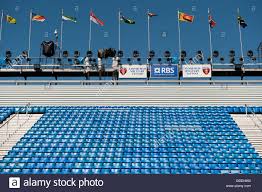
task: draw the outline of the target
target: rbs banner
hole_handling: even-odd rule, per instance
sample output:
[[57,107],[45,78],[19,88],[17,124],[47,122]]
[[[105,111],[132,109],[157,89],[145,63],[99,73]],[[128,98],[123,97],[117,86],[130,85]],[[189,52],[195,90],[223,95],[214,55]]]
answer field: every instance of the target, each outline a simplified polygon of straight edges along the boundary
[[122,65],[119,69],[119,78],[147,78],[147,65]]
[[152,66],[151,64],[151,69],[150,71],[151,77],[160,77],[167,78],[178,77],[178,65],[162,64],[153,64]]
[[193,64],[191,65],[183,65],[183,77],[186,78],[210,78],[212,74],[212,69],[210,64],[197,65]]

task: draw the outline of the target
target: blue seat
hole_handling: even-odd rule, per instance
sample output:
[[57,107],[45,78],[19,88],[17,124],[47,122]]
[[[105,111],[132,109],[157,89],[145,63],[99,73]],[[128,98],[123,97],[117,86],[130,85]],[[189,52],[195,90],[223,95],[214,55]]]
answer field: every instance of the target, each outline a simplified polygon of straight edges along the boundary
[[[109,106],[101,107],[97,106],[93,107],[57,107],[31,106],[28,111],[32,113],[44,113],[40,120],[32,127],[0,163],[0,173],[45,174],[219,174],[260,173],[262,160],[256,152],[243,133],[228,113],[244,113],[246,108],[237,106],[225,107],[116,107]],[[0,121],[14,112],[26,112],[23,107],[0,107]],[[252,111],[262,112],[262,108],[253,106]],[[204,115],[206,121],[200,121]]]

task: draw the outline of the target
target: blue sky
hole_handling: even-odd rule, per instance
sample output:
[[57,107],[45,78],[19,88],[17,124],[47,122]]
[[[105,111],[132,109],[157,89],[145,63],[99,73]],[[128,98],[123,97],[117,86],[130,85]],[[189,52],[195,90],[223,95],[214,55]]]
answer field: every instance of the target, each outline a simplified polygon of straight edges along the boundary
[[[185,0],[181,1],[171,0],[114,0],[112,1],[106,0],[23,0],[0,0],[0,9],[3,9],[5,14],[9,14],[17,19],[17,25],[11,25],[4,22],[3,27],[2,40],[0,43],[0,54],[4,56],[6,48],[12,50],[14,56],[27,49],[28,45],[29,11],[31,9],[38,14],[44,15],[47,19],[44,23],[39,23],[33,22],[32,29],[32,47],[31,56],[38,57],[40,50],[40,45],[43,40],[54,40],[53,32],[57,28],[60,32],[61,15],[60,17],[62,7],[65,15],[77,17],[78,23],[67,22],[64,24],[63,43],[64,49],[70,51],[79,50],[82,56],[84,56],[88,48],[89,18],[89,10],[92,8],[95,14],[106,23],[104,27],[93,25],[92,30],[92,50],[110,47],[117,48],[118,44],[118,9],[120,8],[125,16],[134,19],[137,23],[133,25],[121,24],[121,45],[126,57],[130,56],[133,50],[139,50],[143,56],[147,56],[147,19],[146,14],[147,8],[160,16],[151,19],[151,39],[152,49],[161,57],[165,50],[170,50],[173,55],[178,55],[178,49],[177,9],[195,16],[195,23],[181,23],[181,34],[182,48],[187,50],[189,56],[194,56],[196,51],[201,49],[207,57],[209,53],[209,39],[208,34],[207,11],[208,7],[212,10],[212,14],[218,25],[212,30],[213,38],[213,49],[221,51],[223,56],[227,57],[229,49],[235,49],[239,57],[240,49],[238,26],[236,19],[237,15],[237,8],[240,8],[241,16],[245,18],[249,28],[243,29],[243,36],[244,52],[250,49],[256,50],[259,44],[262,40],[262,4],[261,0],[219,0],[215,1],[205,0]],[[167,34],[165,38],[163,34]]]

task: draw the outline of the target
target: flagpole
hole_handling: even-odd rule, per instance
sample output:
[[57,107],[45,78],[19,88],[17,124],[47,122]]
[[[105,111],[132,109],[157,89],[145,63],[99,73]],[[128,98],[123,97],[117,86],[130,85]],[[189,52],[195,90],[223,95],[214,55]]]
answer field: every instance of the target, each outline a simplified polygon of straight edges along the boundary
[[30,57],[31,43],[31,37],[32,23],[32,8],[30,11],[30,17],[29,30],[29,40],[28,44],[29,42],[28,49],[28,57]]
[[148,22],[148,27],[147,25],[148,29],[148,52],[150,52],[151,48],[150,35],[150,21],[149,10],[149,8],[147,12]]
[[178,23],[178,31],[179,45],[179,64],[181,65],[182,64],[181,55],[181,39],[180,28],[179,13],[179,9],[177,13],[178,15],[177,21]]
[[[89,19],[90,23],[89,24],[89,51],[91,51],[91,37],[92,27],[91,29],[92,26],[91,19]],[[90,10],[90,15],[92,11],[93,10]]]
[[118,35],[119,33],[118,42],[118,50],[122,49],[121,48],[121,22],[120,24],[121,20],[120,22],[121,18],[121,13],[120,8],[118,14],[118,19],[119,23],[118,24]]
[[4,14],[3,13],[3,9],[1,12],[1,24],[0,28],[1,26],[0,33],[0,42],[2,39],[2,34],[3,22],[3,18]]
[[210,10],[208,7],[208,18],[209,32],[209,37],[210,49],[210,53],[211,65],[213,62],[213,54],[212,39],[212,35],[210,23],[210,18],[211,20],[210,15]]
[[61,33],[60,36],[61,34],[60,39],[60,51],[64,50],[63,49],[63,8],[61,11],[62,16],[61,14]]
[[[239,25],[239,29],[240,41],[241,51],[241,55],[243,59],[244,62],[244,60],[243,46],[242,37],[242,33],[241,28],[240,21],[238,21]],[[240,9],[239,8],[237,9],[238,15],[239,17],[240,15]]]

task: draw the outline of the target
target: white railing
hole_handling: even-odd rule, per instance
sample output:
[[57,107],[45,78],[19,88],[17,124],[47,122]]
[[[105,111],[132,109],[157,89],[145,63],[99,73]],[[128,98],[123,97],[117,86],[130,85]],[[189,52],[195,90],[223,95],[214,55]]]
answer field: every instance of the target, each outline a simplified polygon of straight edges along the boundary
[[[257,115],[253,110],[252,112],[252,108],[247,105],[245,105],[246,116],[250,118],[254,124],[256,128],[257,127],[262,133],[262,121]],[[248,113],[249,110],[251,114]],[[260,124],[257,123],[258,120]]]
[[[30,106],[30,103],[27,103],[24,108],[27,111],[25,111],[28,118],[23,122],[19,124],[19,114],[20,114],[19,110],[10,118],[3,124],[0,126],[0,130],[4,130],[4,127],[6,127],[5,137],[1,137],[0,143],[0,147],[8,141],[12,135],[13,135],[27,123],[30,118],[31,118],[32,114],[28,114],[28,110]],[[16,129],[12,132],[10,132],[9,127],[10,121],[16,118],[17,118],[17,125]]]
[[181,85],[189,84],[200,85],[200,83],[205,83],[211,85],[224,85],[237,84],[247,86],[245,85],[254,84],[262,84],[262,80],[183,80],[161,79],[156,79],[158,80],[153,79],[133,80],[113,80],[110,79],[106,80],[0,80],[0,85],[10,84],[19,85],[43,84],[52,85],[65,85],[69,84],[80,85],[87,85],[108,84],[109,82],[115,85],[119,85],[128,83],[129,85],[136,84],[137,86],[137,83],[143,85],[152,85],[160,83],[167,83]]

